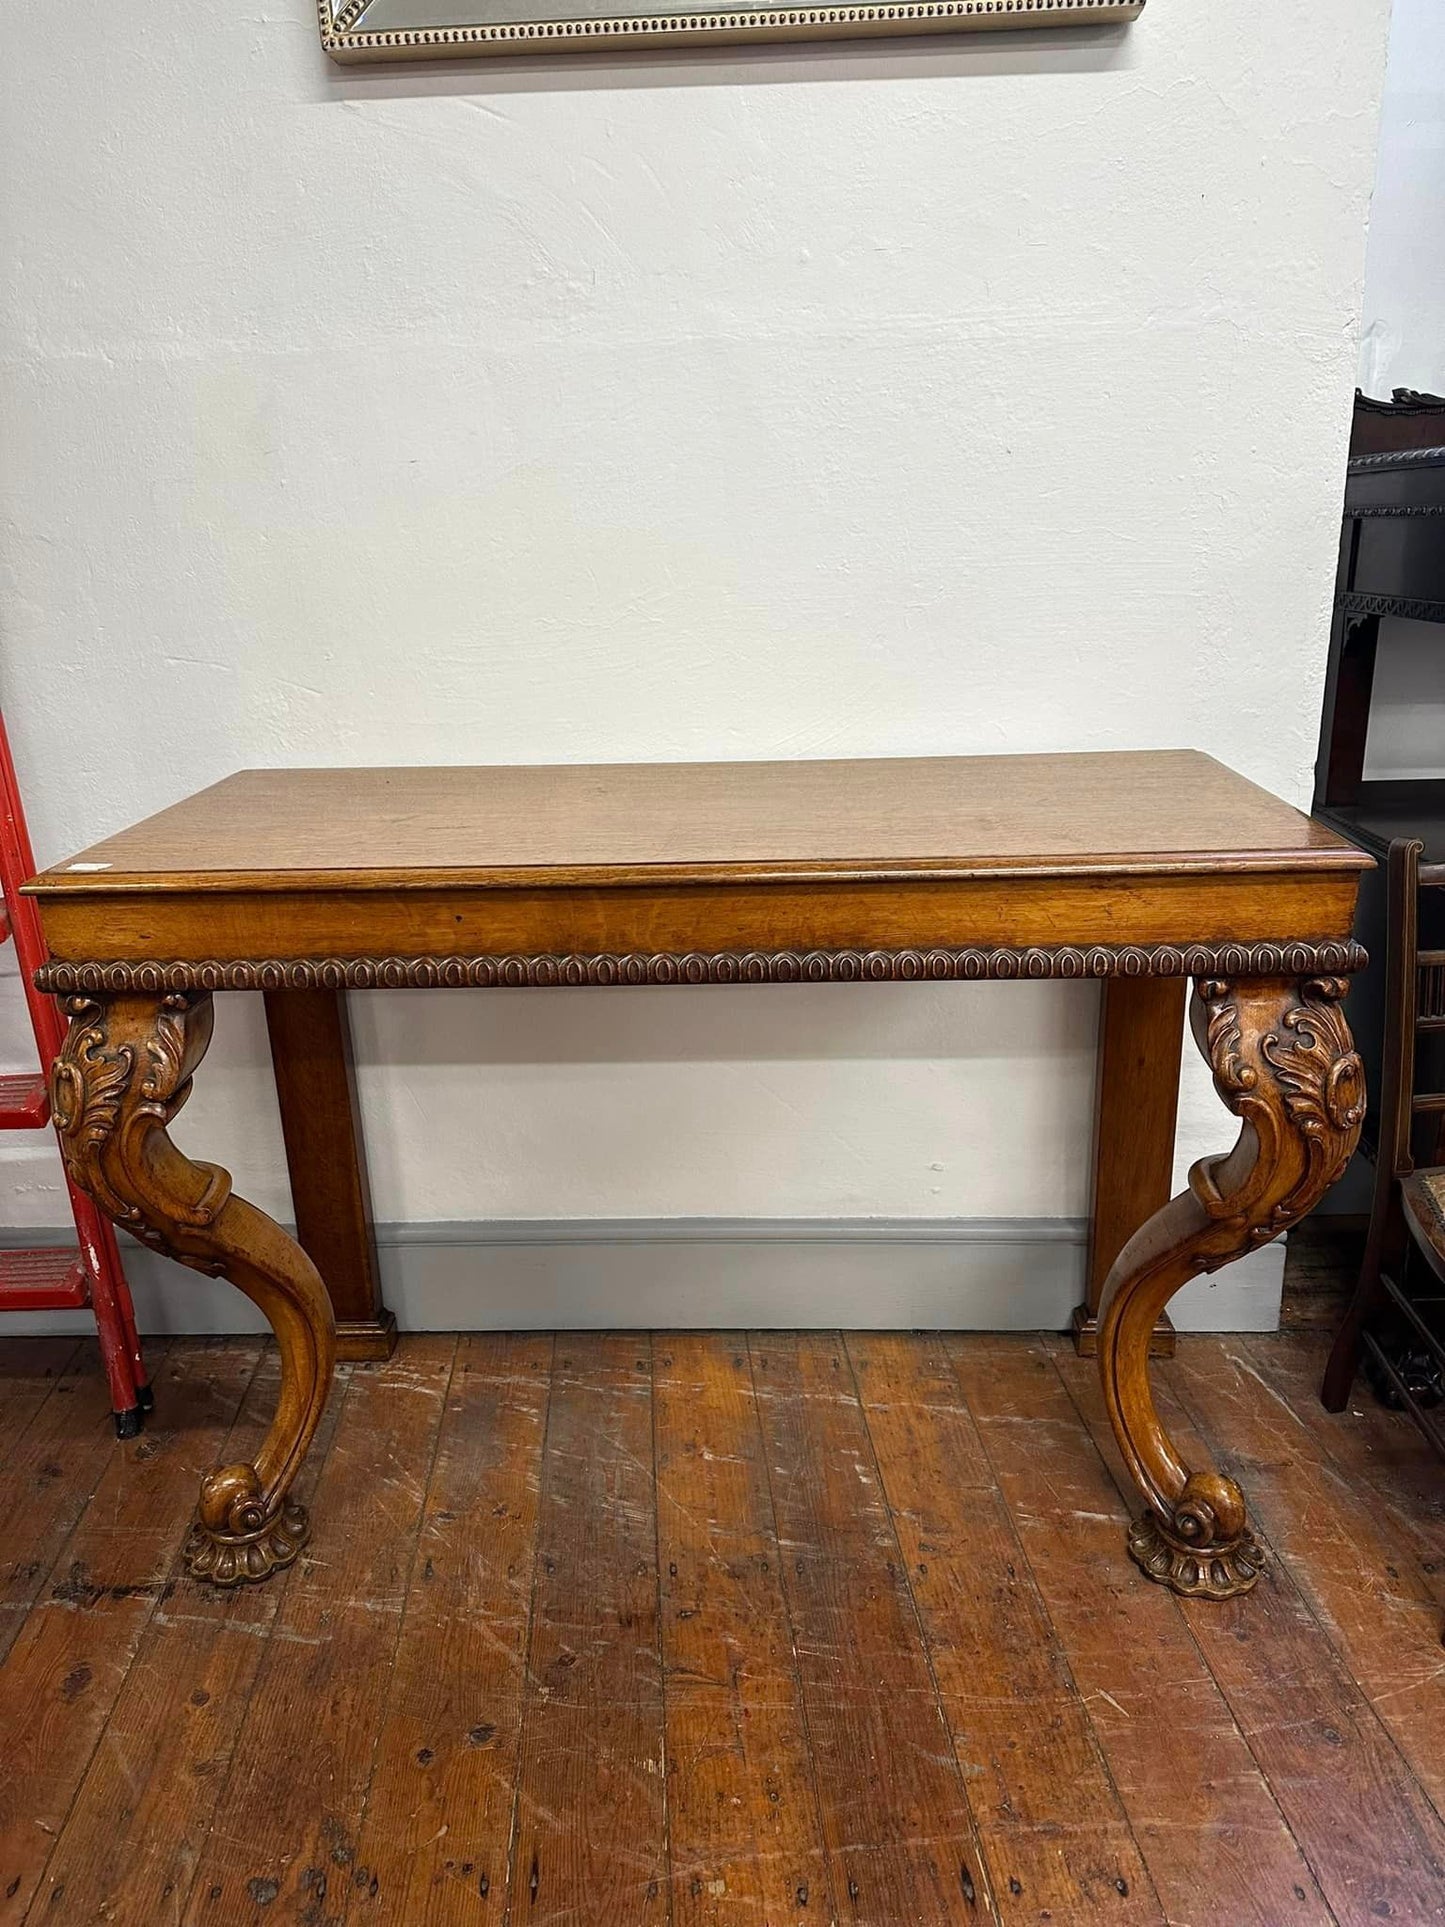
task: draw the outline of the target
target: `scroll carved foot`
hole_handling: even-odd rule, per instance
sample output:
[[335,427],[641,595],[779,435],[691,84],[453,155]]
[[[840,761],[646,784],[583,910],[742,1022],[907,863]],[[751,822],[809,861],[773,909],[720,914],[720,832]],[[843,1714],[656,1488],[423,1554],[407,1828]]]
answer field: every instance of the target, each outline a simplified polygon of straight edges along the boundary
[[260,1579],[294,1560],[308,1536],[306,1514],[288,1496],[325,1407],[334,1359],[334,1325],[328,1296],[309,1258],[270,1218],[232,1193],[230,1176],[217,1166],[188,1160],[170,1140],[166,1128],[189,1094],[191,1078],[209,1043],[213,1018],[209,994],[188,992],[163,995],[72,996],[64,1000],[71,1027],[51,1075],[53,1116],[70,1176],[115,1222],[158,1251],[204,1273],[226,1277],[258,1305],[272,1326],[281,1354],[281,1388],[276,1415],[253,1464],[224,1465],[206,1476],[184,1558],[194,1576],[225,1586]]
[[1349,983],[1341,978],[1198,981],[1191,1014],[1194,1037],[1212,1069],[1217,1092],[1243,1127],[1232,1152],[1194,1165],[1187,1190],[1167,1204],[1125,1247],[1106,1282],[1101,1310],[1099,1363],[1108,1412],[1125,1461],[1148,1507],[1129,1532],[1129,1552],[1147,1575],[1185,1595],[1222,1599],[1250,1590],[1264,1563],[1238,1484],[1214,1469],[1190,1469],[1168,1434],[1154,1404],[1148,1369],[1149,1338],[1170,1297],[1193,1276],[1215,1270],[1276,1237],[1311,1209],[1342,1174],[1356,1146],[1365,1109],[1363,1073],[1340,1005]]
[[185,1546],[185,1564],[193,1576],[223,1586],[261,1580],[294,1561],[309,1537],[309,1523],[305,1508],[283,1497],[268,1504],[254,1465],[238,1464],[219,1468],[203,1480],[196,1518]]
[[[1167,1523],[1150,1509],[1129,1528],[1129,1553],[1149,1576],[1183,1595],[1223,1599],[1251,1589],[1264,1565],[1264,1555],[1245,1519],[1243,1495],[1233,1481],[1216,1474],[1191,1475],[1186,1488]],[[1217,1508],[1205,1494],[1210,1486],[1219,1488],[1216,1496],[1226,1502]]]

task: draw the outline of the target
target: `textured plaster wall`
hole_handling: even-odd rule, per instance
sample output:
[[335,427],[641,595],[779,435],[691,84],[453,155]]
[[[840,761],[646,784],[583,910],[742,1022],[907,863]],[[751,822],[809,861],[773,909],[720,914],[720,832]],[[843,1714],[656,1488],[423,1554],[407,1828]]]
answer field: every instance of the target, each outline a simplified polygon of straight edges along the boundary
[[[1309,796],[1356,341],[1387,0],[1154,0],[1133,30],[347,75],[321,58],[309,0],[203,8],[170,0],[59,17],[49,0],[11,0],[0,63],[0,682],[42,860],[50,860],[243,764],[797,756],[1197,745],[1300,803]],[[356,1015],[380,1216],[417,1219],[597,1215],[1072,1215],[1085,1208],[1095,996],[1075,986],[359,997]],[[258,1003],[234,998],[178,1136],[231,1164],[260,1203],[287,1204]],[[0,1145],[0,1218],[59,1221],[53,1158]],[[1181,1159],[1227,1138],[1199,1070],[1187,1086]],[[12,986],[10,1057],[22,1055]]]
[[[1445,8],[1436,0],[1393,0],[1365,275],[1359,382],[1366,393],[1385,399],[1396,386],[1445,393]],[[1367,774],[1373,777],[1439,776],[1445,769],[1445,666],[1435,625],[1397,619],[1384,624],[1372,702]]]

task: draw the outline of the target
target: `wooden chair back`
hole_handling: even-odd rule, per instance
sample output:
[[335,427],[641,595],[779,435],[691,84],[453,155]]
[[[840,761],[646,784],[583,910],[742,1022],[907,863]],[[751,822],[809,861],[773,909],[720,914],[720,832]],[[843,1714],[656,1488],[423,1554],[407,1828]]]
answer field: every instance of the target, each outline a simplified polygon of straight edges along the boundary
[[1445,864],[1422,864],[1423,845],[1417,839],[1394,839],[1388,852],[1388,927],[1386,967],[1386,1011],[1381,1089],[1378,1169],[1383,1182],[1391,1182],[1445,1158],[1445,1090],[1432,1087],[1442,1081],[1432,1070],[1420,1040],[1431,1032],[1445,1032],[1445,950],[1419,948],[1421,893],[1445,887]]

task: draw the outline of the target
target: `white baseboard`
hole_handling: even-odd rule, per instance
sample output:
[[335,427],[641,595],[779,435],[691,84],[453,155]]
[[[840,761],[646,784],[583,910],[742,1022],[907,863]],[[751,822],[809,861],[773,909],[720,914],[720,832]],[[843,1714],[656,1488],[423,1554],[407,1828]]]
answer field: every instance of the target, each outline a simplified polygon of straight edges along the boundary
[[[1082,1295],[1086,1224],[1074,1219],[956,1220],[627,1220],[394,1223],[376,1229],[386,1299],[402,1329],[782,1328],[1063,1330]],[[260,1314],[225,1281],[207,1279],[123,1238],[125,1264],[142,1332],[204,1334],[265,1330]],[[1170,1307],[1180,1329],[1262,1331],[1278,1326],[1284,1247],[1277,1243],[1185,1288]],[[7,1313],[3,1335],[88,1330],[88,1313]],[[0,1229],[0,1248],[74,1241],[68,1232]]]

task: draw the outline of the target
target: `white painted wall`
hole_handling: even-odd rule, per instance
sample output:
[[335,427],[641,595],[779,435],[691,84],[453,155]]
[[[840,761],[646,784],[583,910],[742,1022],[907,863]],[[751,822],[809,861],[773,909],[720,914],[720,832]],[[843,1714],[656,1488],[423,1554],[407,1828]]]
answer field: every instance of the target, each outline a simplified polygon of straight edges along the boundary
[[[749,757],[1198,745],[1300,803],[1309,797],[1357,326],[1387,0],[1153,0],[1134,29],[358,74],[323,61],[308,0],[203,10],[166,0],[59,24],[49,0],[11,0],[0,67],[0,683],[42,860],[51,860],[244,764]],[[1095,994],[1075,986],[362,996],[356,1009],[379,1216],[397,1220],[604,1216],[1074,1217],[1085,1209]],[[178,1138],[232,1165],[250,1196],[284,1214],[286,1191],[257,1001],[233,997]],[[0,1218],[53,1225],[64,1217],[53,1157],[0,1143]],[[1229,1134],[1198,1067],[1188,1082],[1181,1162]]]
[[1377,168],[1367,255],[1359,381],[1364,392],[1384,400],[1396,386],[1445,393],[1445,9],[1438,0],[1394,0],[1380,122]]
[[[1385,400],[1396,386],[1445,394],[1445,8],[1436,0],[1393,0],[1366,263],[1359,383],[1365,393]],[[1437,626],[1408,619],[1382,623],[1365,770],[1369,778],[1438,777],[1445,773],[1445,665]]]

